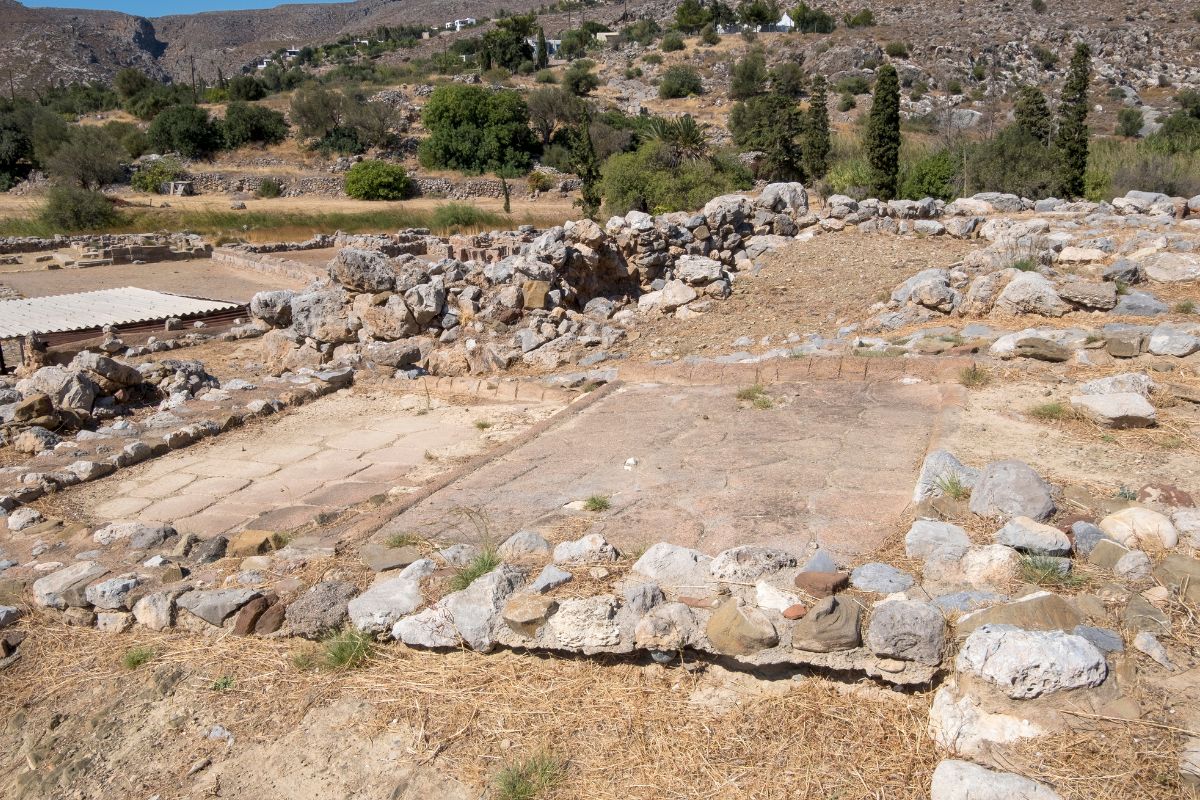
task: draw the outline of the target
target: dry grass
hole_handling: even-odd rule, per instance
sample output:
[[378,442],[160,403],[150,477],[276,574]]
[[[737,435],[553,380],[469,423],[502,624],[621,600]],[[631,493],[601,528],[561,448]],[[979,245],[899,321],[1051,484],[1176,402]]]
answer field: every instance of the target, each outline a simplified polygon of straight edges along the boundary
[[[205,712],[249,742],[270,741],[312,709],[339,698],[360,698],[373,703],[380,713],[364,729],[397,720],[420,734],[410,755],[476,787],[493,785],[504,768],[537,753],[567,754],[570,760],[553,797],[628,798],[924,798],[939,755],[925,734],[929,695],[900,693],[813,678],[788,683],[787,694],[767,698],[745,693],[732,709],[722,714],[688,702],[694,690],[711,685],[703,667],[685,670],[612,659],[537,658],[505,652],[485,656],[466,651],[439,655],[393,645],[378,647],[372,659],[357,670],[304,672],[291,664],[300,643],[230,637],[202,640],[195,636],[139,633],[117,638],[39,619],[21,663],[6,676],[0,709],[22,707],[34,725],[86,690],[104,686],[115,692],[141,690],[120,662],[130,645],[155,649],[154,670],[182,667],[189,673],[181,685],[182,703],[204,703]],[[1018,771],[1052,784],[1065,798],[1184,798],[1174,771],[1183,735],[1160,727],[1096,721],[1089,731],[1042,739],[1006,754]],[[1146,716],[1171,722],[1165,699]],[[184,747],[177,756],[182,771],[195,753]],[[228,679],[226,691],[211,692],[214,680]]]

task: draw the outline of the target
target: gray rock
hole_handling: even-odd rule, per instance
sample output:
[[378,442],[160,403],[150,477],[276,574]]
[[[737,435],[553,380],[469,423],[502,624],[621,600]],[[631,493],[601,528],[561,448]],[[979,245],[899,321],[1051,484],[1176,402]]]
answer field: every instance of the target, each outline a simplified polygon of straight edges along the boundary
[[294,294],[291,290],[276,290],[256,293],[251,299],[250,306],[250,313],[252,317],[262,320],[272,326],[278,328],[288,327],[291,323],[291,301]]
[[1084,625],[1078,625],[1071,631],[1075,635],[1080,636],[1087,640],[1103,653],[1118,653],[1124,651],[1124,643],[1120,634],[1110,629]]
[[359,556],[365,565],[373,571],[379,573],[405,567],[421,559],[421,552],[414,546],[390,547],[384,544],[374,543],[368,543],[359,548]]
[[914,580],[911,575],[883,562],[872,562],[858,567],[851,572],[850,584],[856,589],[883,594],[905,591],[913,585]]
[[314,585],[287,606],[285,616],[291,631],[295,635],[312,639],[318,638],[341,628],[349,617],[347,604],[358,592],[354,585],[343,581],[323,581]]
[[878,605],[873,609],[868,627],[865,641],[869,649],[878,656],[916,662],[932,666],[940,664],[945,644],[945,621],[942,613],[937,607],[920,601],[898,600],[889,600]]
[[1185,357],[1200,350],[1200,338],[1191,333],[1190,329],[1168,323],[1163,323],[1153,328],[1146,347],[1151,354],[1181,357]]
[[32,585],[35,603],[40,606],[62,610],[70,606],[83,606],[85,601],[84,595],[85,587],[108,572],[107,568],[93,561],[82,561],[38,579]]
[[1133,643],[1134,648],[1146,655],[1163,667],[1173,671],[1174,667],[1165,648],[1154,635],[1146,631],[1140,631],[1134,636]]
[[31,527],[44,521],[43,515],[35,509],[26,506],[16,509],[9,514],[6,519],[7,527],[10,531],[17,532]]
[[1072,409],[1088,419],[1104,427],[1118,429],[1151,427],[1156,424],[1156,410],[1142,394],[1130,393],[1087,395],[1071,396],[1070,401]]
[[957,669],[974,674],[997,686],[1013,699],[1028,699],[1068,689],[1097,686],[1104,681],[1107,671],[1104,655],[1085,638],[1060,631],[1029,631],[1010,625],[989,625],[980,626],[968,636],[956,660]]
[[12,606],[0,605],[0,629],[5,628],[17,621],[21,617],[22,613],[19,608]]
[[393,638],[411,646],[431,648],[441,648],[458,647],[460,640],[450,614],[442,605],[438,604],[396,622],[391,631]]
[[176,599],[189,588],[182,588],[174,590],[157,592],[143,596],[135,603],[132,610],[133,616],[139,625],[155,631],[162,631],[175,625]]
[[1008,546],[1023,552],[1032,554],[1058,556],[1067,555],[1071,552],[1071,543],[1067,536],[1057,528],[1037,522],[1027,517],[1019,516],[1012,519],[994,534],[996,543]]
[[189,553],[189,557],[197,564],[205,564],[214,562],[224,557],[228,542],[225,536],[217,536],[210,539],[204,540],[196,544]]
[[835,561],[828,551],[819,547],[799,571],[804,572],[836,572],[838,568]]
[[1080,521],[1072,524],[1072,532],[1074,540],[1074,551],[1084,557],[1088,557],[1099,542],[1108,538],[1101,529],[1091,523]]
[[719,581],[752,582],[762,577],[796,565],[797,559],[795,555],[779,549],[747,545],[729,549],[719,554],[709,563],[710,574]]
[[952,524],[933,520],[917,519],[913,524],[905,537],[905,549],[907,558],[921,559],[926,558],[938,551],[942,551],[951,556],[964,554],[971,545],[971,541],[964,529]]
[[1025,314],[1034,314],[1051,317],[1059,317],[1071,310],[1070,306],[1060,298],[1053,284],[1044,276],[1036,272],[1021,272],[1008,283],[997,298],[995,306],[997,310],[1014,315]]
[[392,290],[395,280],[395,273],[388,258],[382,252],[350,248],[342,248],[329,264],[329,273],[332,280],[358,292],[369,292],[373,293]]
[[1141,582],[1151,578],[1152,565],[1149,557],[1145,552],[1138,550],[1132,550],[1120,558],[1113,567],[1114,574],[1123,579],[1132,582]]
[[128,610],[130,606],[130,594],[140,583],[138,576],[131,574],[105,580],[88,586],[85,592],[85,597],[90,604],[98,609],[113,610]]
[[1167,313],[1169,306],[1150,293],[1141,291],[1131,291],[1124,295],[1119,295],[1117,304],[1112,310],[1112,314],[1130,316],[1155,316]]
[[942,595],[933,599],[933,604],[944,613],[959,612],[967,612],[1005,601],[1005,597],[993,592],[978,590],[966,590]]
[[498,547],[498,555],[505,560],[517,560],[548,556],[551,551],[550,543],[539,534],[533,531],[517,531]]
[[722,274],[723,268],[721,263],[707,257],[686,255],[679,258],[676,262],[674,271],[677,278],[692,286],[704,286],[720,279]]
[[450,546],[439,551],[436,555],[445,561],[448,566],[455,566],[460,567],[465,566],[479,555],[479,549],[473,545],[459,543]]
[[622,592],[625,606],[638,615],[644,615],[657,605],[665,602],[665,597],[660,587],[652,583],[639,583],[624,588]]
[[421,586],[421,580],[434,572],[437,567],[431,559],[421,559],[404,568],[396,577],[378,581],[361,594],[348,601],[347,612],[354,627],[366,633],[381,633],[391,629],[401,618],[413,612],[425,602]]
[[529,587],[530,591],[541,593],[545,593],[566,583],[573,579],[572,574],[551,564],[545,566]]
[[259,592],[249,589],[219,589],[215,590],[195,590],[184,593],[176,601],[177,606],[187,610],[197,617],[214,626],[220,627],[226,619],[251,600],[259,596]]
[[632,571],[667,587],[687,587],[691,589],[703,588],[712,584],[710,569],[712,558],[697,551],[664,542],[660,542],[650,547],[632,567]]
[[973,513],[986,517],[1010,518],[1016,516],[1025,516],[1037,521],[1043,521],[1053,515],[1055,508],[1050,486],[1029,466],[1017,460],[1007,460],[988,464],[973,491],[969,507]]
[[939,449],[928,454],[924,460],[913,497],[913,503],[919,503],[931,497],[937,497],[943,494],[943,486],[948,479],[957,478],[958,483],[966,489],[973,489],[980,477],[980,471],[964,465],[948,451]]
[[81,460],[72,463],[65,469],[70,473],[76,476],[80,482],[86,482],[98,479],[112,473],[116,469],[112,464],[105,462],[101,462]]
[[994,771],[966,761],[948,760],[940,761],[934,772],[930,793],[930,800],[1062,800],[1058,794],[1044,785],[1014,774]]
[[1101,395],[1131,393],[1135,393],[1148,398],[1158,386],[1149,375],[1142,373],[1123,373],[1115,375],[1096,379],[1083,383],[1076,387],[1076,391],[1082,395]]
[[440,603],[449,613],[460,636],[470,647],[478,652],[488,652],[494,647],[504,603],[524,579],[525,573],[509,565],[501,564],[497,569],[478,578],[466,589],[447,595]]

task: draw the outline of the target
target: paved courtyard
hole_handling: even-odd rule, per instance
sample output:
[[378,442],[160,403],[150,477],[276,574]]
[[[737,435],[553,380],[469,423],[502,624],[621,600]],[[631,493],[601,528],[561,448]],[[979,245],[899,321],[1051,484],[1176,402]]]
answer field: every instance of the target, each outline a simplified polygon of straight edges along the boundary
[[[390,521],[379,534],[412,533],[448,540],[463,538],[460,509],[473,509],[487,524],[466,529],[469,538],[501,540],[522,527],[553,528],[566,513],[582,516],[619,548],[631,550],[664,540],[714,553],[737,544],[767,544],[799,550],[812,539],[845,556],[874,550],[892,531],[909,502],[915,477],[943,411],[943,393],[935,383],[894,381],[813,381],[767,385],[772,407],[763,409],[736,399],[737,385],[675,385],[645,383],[626,386],[541,436],[455,482]],[[565,511],[563,505],[595,495],[608,496],[612,509],[599,514]]]
[[464,457],[472,455],[550,415],[559,407],[549,403],[515,403],[460,406],[416,396],[381,395],[365,396],[333,395],[251,428],[163,457],[95,484],[91,513],[98,520],[133,520],[171,523],[178,531],[208,537],[249,527],[285,530],[301,526],[321,515],[391,492],[405,492]]

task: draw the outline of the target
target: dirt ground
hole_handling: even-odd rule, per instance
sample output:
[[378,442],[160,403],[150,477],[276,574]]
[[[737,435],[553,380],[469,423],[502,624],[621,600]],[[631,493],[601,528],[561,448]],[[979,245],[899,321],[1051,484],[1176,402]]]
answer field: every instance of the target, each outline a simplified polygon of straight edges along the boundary
[[28,298],[65,294],[131,286],[145,289],[208,299],[246,304],[256,292],[276,289],[301,289],[304,283],[284,276],[237,268],[207,259],[99,266],[80,269],[46,269],[44,264],[33,264],[27,256],[22,267],[5,266],[0,273],[0,284],[11,287]]

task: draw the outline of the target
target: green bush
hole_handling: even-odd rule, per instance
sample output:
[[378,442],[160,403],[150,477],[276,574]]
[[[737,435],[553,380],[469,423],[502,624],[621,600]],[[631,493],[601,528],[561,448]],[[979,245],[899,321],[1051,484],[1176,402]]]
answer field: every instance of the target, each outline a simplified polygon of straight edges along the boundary
[[421,163],[428,168],[449,168],[474,173],[504,169],[510,172],[523,174],[528,171],[537,144],[531,130],[528,109],[521,95],[514,91],[493,92],[479,86],[448,84],[436,88],[425,106],[422,117],[424,126],[430,135],[420,143],[419,154]]
[[946,86],[946,91],[952,95],[962,95],[963,89],[961,81],[957,79],[951,79]]
[[909,54],[908,46],[902,42],[895,41],[886,43],[884,50],[889,57],[896,58],[907,58]]
[[195,106],[173,106],[163,111],[155,117],[149,128],[148,137],[152,146],[160,153],[177,152],[188,158],[200,158],[208,156],[220,148],[222,141],[221,131],[212,122],[207,112]]
[[868,195],[872,179],[871,167],[864,156],[856,156],[837,161],[830,169],[824,180],[828,188],[828,194],[842,194],[858,199],[865,199]]
[[1116,135],[1132,138],[1138,136],[1143,124],[1143,113],[1141,109],[1137,108],[1123,108],[1118,113],[1118,121],[1116,131]]
[[46,167],[49,174],[60,181],[85,189],[98,189],[106,184],[113,183],[123,178],[124,174],[120,158],[120,147],[105,129],[93,126],[74,126],[67,141],[62,143],[47,160]]
[[557,78],[554,72],[548,69],[544,69],[537,72],[535,76],[535,82],[543,84],[553,84],[557,83]]
[[668,144],[650,140],[634,152],[615,155],[604,164],[602,171],[602,189],[607,207],[613,214],[623,214],[633,209],[656,213],[698,208],[715,196],[751,187],[753,181],[749,171],[733,156],[721,154],[714,157],[678,161],[671,153]]
[[282,192],[282,188],[279,181],[269,178],[261,180],[255,194],[260,198],[269,199],[278,198]]
[[408,194],[411,188],[411,182],[402,166],[377,160],[366,160],[355,163],[345,175],[345,190],[348,196],[361,200],[401,200]]
[[228,80],[225,89],[228,99],[234,101],[252,101],[262,99],[267,93],[265,88],[255,77],[247,75],[240,75]]
[[657,53],[652,52],[643,55],[641,60],[645,63],[656,66],[663,64],[663,57]]
[[1031,48],[1031,53],[1044,70],[1050,70],[1056,65],[1059,59],[1057,53],[1042,45],[1034,45]]
[[685,46],[682,38],[677,32],[669,32],[663,36],[660,45],[660,49],[665,52],[671,52],[683,50]]
[[755,49],[750,52],[735,64],[731,77],[729,95],[735,99],[742,100],[760,94],[765,91],[768,76],[765,63],[765,57],[761,50]]
[[334,154],[345,156],[362,154],[366,151],[367,147],[360,137],[357,130],[351,127],[338,125],[312,144],[312,148],[328,156]]
[[282,113],[263,107],[250,105],[243,102],[234,102],[229,104],[221,127],[226,147],[236,148],[248,143],[263,144],[276,144],[284,140],[288,133],[288,125]]
[[856,108],[856,100],[854,94],[848,93],[843,93],[839,99],[838,108],[839,111],[844,113]]
[[793,11],[792,15],[798,31],[802,33],[820,33],[825,34],[833,32],[836,26],[834,18],[829,14],[819,9],[808,6],[805,2],[801,2],[799,6]]
[[554,180],[549,174],[536,170],[530,173],[527,179],[527,183],[528,187],[531,192],[543,192],[551,190],[554,186]]
[[665,99],[681,98],[691,95],[700,95],[703,91],[702,82],[698,73],[690,67],[682,65],[676,65],[667,69],[659,85],[658,93],[660,98]]
[[804,119],[798,106],[790,99],[779,94],[771,93],[736,103],[730,113],[728,126],[735,144],[744,150],[760,151],[765,154],[761,171],[755,176],[771,180],[798,180],[803,177],[802,156],[799,139],[804,130]]
[[868,8],[864,8],[856,14],[852,16],[848,15],[844,16],[844,22],[847,28],[854,28],[871,27],[875,25],[875,18],[872,10]]
[[572,94],[578,96],[585,96],[598,87],[600,82],[598,76],[591,69],[594,63],[587,59],[580,59],[572,63],[563,75],[563,88]]
[[802,67],[797,63],[789,61],[779,64],[770,74],[770,88],[772,93],[793,98],[799,97],[805,92],[807,81]]
[[46,202],[40,214],[40,221],[56,230],[65,233],[102,229],[114,226],[121,221],[121,217],[109,199],[98,192],[86,190],[71,186],[55,186],[50,189]]
[[699,37],[700,43],[707,46],[714,46],[720,42],[720,36],[712,23],[708,23],[701,31]]
[[994,137],[975,144],[969,148],[966,159],[965,176],[966,194],[984,191],[1010,192],[1023,197],[1049,197],[1055,192],[1058,161],[1053,150],[1015,124],[999,131]]
[[916,200],[931,197],[949,201],[955,198],[955,181],[958,176],[959,161],[950,150],[938,150],[922,155],[916,161],[902,163],[899,190],[900,198]]
[[865,77],[861,76],[848,76],[838,81],[833,87],[836,92],[843,94],[858,95],[869,94],[871,91],[871,85]]
[[172,158],[160,158],[149,164],[138,169],[131,177],[131,186],[136,190],[153,194],[159,193],[163,184],[182,179],[186,174],[181,164]]

